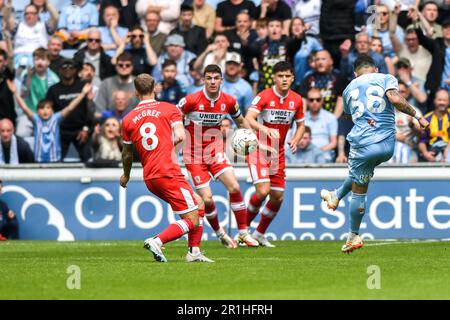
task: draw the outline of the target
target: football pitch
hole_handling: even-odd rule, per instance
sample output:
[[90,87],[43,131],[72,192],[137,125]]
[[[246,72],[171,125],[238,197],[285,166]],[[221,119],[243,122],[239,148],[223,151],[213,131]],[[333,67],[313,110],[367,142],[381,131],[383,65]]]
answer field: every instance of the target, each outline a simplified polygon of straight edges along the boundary
[[208,257],[214,259],[216,263],[185,263],[184,258],[186,251],[186,240],[167,244],[165,253],[169,263],[157,263],[142,246],[143,241],[94,241],[64,242],[36,241],[11,241],[0,243],[0,268],[2,272],[0,283],[0,299],[172,299],[179,300],[202,299],[228,300],[239,299],[245,300],[286,299],[450,299],[450,242],[416,242],[406,241],[391,242],[373,241],[367,242],[365,247],[348,255],[340,253],[341,242],[297,241],[275,241],[277,248],[241,248],[230,250],[223,247],[216,241],[203,242],[203,249]]

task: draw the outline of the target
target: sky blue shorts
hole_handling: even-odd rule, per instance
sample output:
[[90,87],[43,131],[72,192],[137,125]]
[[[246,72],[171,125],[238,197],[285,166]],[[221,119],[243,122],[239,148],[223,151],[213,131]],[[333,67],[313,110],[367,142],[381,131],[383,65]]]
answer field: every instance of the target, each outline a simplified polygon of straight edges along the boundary
[[349,167],[349,176],[353,182],[354,182],[358,185],[368,185],[373,175],[375,167],[383,162],[387,161],[392,157],[394,152],[396,139],[394,134],[393,136],[377,143],[355,149],[351,147],[349,155],[348,165]]

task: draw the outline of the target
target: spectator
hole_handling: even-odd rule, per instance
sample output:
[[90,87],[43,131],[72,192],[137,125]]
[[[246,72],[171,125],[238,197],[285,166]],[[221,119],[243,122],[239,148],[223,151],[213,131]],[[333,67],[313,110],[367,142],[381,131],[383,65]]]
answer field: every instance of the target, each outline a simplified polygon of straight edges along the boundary
[[388,5],[391,12],[396,12],[398,16],[398,24],[401,28],[405,29],[411,22],[411,16],[412,10],[416,9],[419,5],[421,0],[399,0],[395,1],[389,0],[379,0],[375,2],[377,4],[379,3]]
[[86,39],[90,28],[98,26],[99,16],[96,6],[86,0],[73,0],[71,4],[62,8],[60,18],[58,24],[58,34],[64,42],[64,48],[76,48],[80,43]]
[[56,36],[52,36],[49,38],[48,45],[48,49],[50,57],[50,64],[49,68],[54,72],[58,74],[62,61],[63,63],[64,57],[60,54],[63,48],[63,43],[60,37]]
[[11,91],[14,95],[18,104],[30,121],[32,122],[34,130],[34,157],[35,161],[40,163],[55,162],[61,161],[60,125],[62,120],[68,116],[82,101],[87,94],[91,91],[92,87],[89,83],[85,85],[81,94],[71,101],[67,107],[56,113],[54,111],[52,102],[48,100],[40,100],[37,106],[37,112],[32,111],[18,93],[13,81],[8,81],[8,85]]
[[56,29],[58,23],[59,17],[59,13],[53,5],[47,0],[31,0],[30,3],[31,4],[35,5],[38,10],[39,18],[40,22],[44,23],[46,27],[49,34],[53,34]]
[[256,22],[255,28],[257,35],[258,36],[257,41],[261,41],[266,39],[268,35],[268,21],[265,19],[257,19]]
[[128,112],[129,102],[129,93],[120,90],[113,92],[113,109],[104,111],[100,114],[96,114],[96,118],[102,123],[111,117],[116,118],[120,123]]
[[[33,53],[33,67],[30,67],[21,74],[19,81],[21,85],[21,90],[20,95],[24,98],[27,105],[32,113],[36,113],[38,102],[45,98],[48,90],[51,86],[59,82],[59,78],[57,74],[52,71],[49,67],[50,63],[50,56],[48,50],[43,48],[38,48]],[[17,130],[17,134],[22,137],[32,136],[33,132],[32,123],[25,114],[24,116],[18,118]]]
[[238,14],[242,12],[247,12],[253,20],[257,18],[255,5],[252,1],[246,0],[226,0],[221,2],[217,6],[216,12],[215,29],[216,32],[224,32],[230,30],[235,29],[235,21]]
[[222,91],[234,97],[237,101],[240,107],[242,114],[245,114],[247,109],[250,105],[253,98],[253,93],[251,85],[245,80],[241,78],[242,66],[242,62],[241,57],[238,53],[234,52],[230,52],[227,56],[225,67],[225,72],[224,81],[222,87]]
[[197,55],[203,52],[206,48],[208,44],[207,42],[206,31],[204,28],[193,24],[193,7],[189,4],[182,4],[181,7],[180,21],[176,28],[171,31],[171,34],[180,34],[183,38],[186,45],[186,49],[192,52]]
[[265,89],[272,87],[273,83],[272,76],[272,67],[278,62],[287,60],[286,52],[288,38],[282,34],[282,22],[275,19],[268,22],[268,37],[263,40],[257,41],[248,45],[247,50],[251,57],[255,57],[257,61],[259,73],[258,87],[257,91],[259,92]]
[[[330,54],[335,64],[335,68],[339,68],[339,63],[341,59],[340,54],[340,46],[344,40],[353,40],[355,33],[355,18],[354,11],[356,0],[322,0],[322,4],[320,14],[320,36],[323,42],[323,46]],[[308,23],[307,19],[303,16],[302,16],[307,24]]]
[[252,23],[250,15],[246,12],[242,12],[237,15],[236,20],[236,28],[225,32],[226,37],[227,37],[230,44],[229,50],[238,52],[243,60],[245,70],[247,75],[254,71],[252,60],[249,54],[246,50],[249,43],[253,43],[257,40],[258,36],[257,32],[251,28]]
[[371,50],[370,41],[370,37],[366,32],[362,32],[355,35],[355,48],[352,50],[350,50],[351,46],[351,41],[348,40],[344,41],[340,47],[341,55],[340,69],[343,76],[347,77],[348,81],[354,79],[353,67],[354,63],[359,56],[366,54],[373,58],[380,73],[388,74],[388,69],[384,58],[381,54]]
[[25,6],[24,15],[24,21],[20,22],[15,30],[8,30],[13,35],[14,55],[14,65],[16,69],[20,67],[26,68],[32,64],[32,55],[35,50],[40,47],[47,47],[48,39],[47,31],[45,25],[39,21],[38,10],[36,6],[32,4]]
[[117,75],[105,79],[101,84],[95,100],[96,113],[102,113],[103,111],[110,110],[113,103],[113,92],[121,90],[127,92],[129,96],[128,102],[128,106],[131,107],[137,104],[136,98],[134,96],[135,89],[133,83],[134,79],[133,72],[133,58],[130,53],[125,52],[118,56],[116,66],[115,66]]
[[408,87],[411,93],[411,96],[408,101],[412,105],[418,107],[422,110],[424,108],[420,107],[427,101],[427,95],[425,91],[424,83],[425,82],[417,78],[412,75],[412,71],[413,69],[409,60],[405,58],[398,59],[396,66],[397,70],[396,74],[397,78],[405,83]]
[[256,9],[256,16],[260,19],[266,19],[270,20],[275,18],[282,21],[283,27],[283,34],[289,36],[289,27],[291,22],[292,14],[291,10],[288,5],[283,2],[279,0],[262,0],[260,5]]
[[95,68],[96,72],[95,76],[97,79],[95,80],[103,80],[114,75],[115,72],[111,63],[111,58],[106,54],[102,48],[102,39],[101,32],[97,29],[91,29],[88,33],[87,42],[86,46],[75,53],[74,58],[75,62],[79,64],[80,67],[84,63],[91,63]]
[[[345,77],[342,77],[337,70],[333,68],[333,62],[331,56],[328,51],[324,50],[316,52],[315,58],[316,70],[304,78],[299,87],[298,91],[303,97],[307,96],[310,89],[315,88],[319,89],[321,93],[323,107],[325,110],[334,114],[336,118],[340,117],[343,111],[343,100],[341,95],[346,83]],[[314,130],[312,127],[313,134],[314,136]]]
[[122,147],[122,143],[120,129],[120,124],[117,118],[111,117],[106,119],[102,125],[97,125],[93,137],[94,157],[94,161],[99,162],[111,162],[115,163],[121,161],[122,153],[121,154]]
[[191,94],[198,91],[203,89],[202,75],[198,70],[194,68],[195,60],[196,59],[192,59],[189,63],[189,74],[192,79],[193,79],[193,83],[186,89],[186,94]]
[[[8,206],[6,202],[0,200],[0,241],[11,239],[19,239],[19,227],[17,218],[15,214]],[[3,187],[3,182],[4,181],[0,180],[0,195]]]
[[[13,6],[11,2],[10,1],[0,0],[0,26],[7,30],[12,30],[14,29],[15,21],[15,11]],[[3,32],[0,32],[0,49],[7,51],[7,45],[5,41]]]
[[95,77],[95,68],[92,64],[87,62],[88,63],[83,63],[82,67],[78,75],[79,77],[83,82],[92,84],[92,88],[91,92],[87,95],[88,100],[93,101],[95,98],[101,84],[101,81],[97,81],[99,80]]
[[189,74],[189,63],[192,59],[197,58],[195,54],[185,49],[185,45],[183,37],[177,34],[175,34],[168,37],[165,43],[165,50],[166,52],[159,56],[158,61],[152,73],[152,75],[156,82],[160,82],[162,78],[161,71],[161,66],[165,60],[174,60],[177,64],[177,79],[183,86],[185,88],[189,87],[193,82]]
[[167,102],[176,105],[187,93],[178,80],[176,80],[177,72],[177,66],[175,61],[171,60],[166,60],[162,66],[162,82],[157,84],[155,88],[156,98],[157,100]]
[[417,28],[416,31],[421,45],[430,52],[433,58],[427,77],[425,85],[429,98],[428,105],[430,105],[430,101],[434,101],[434,94],[440,87],[450,91],[450,49],[449,51],[450,43],[450,18],[442,23],[444,38],[431,39],[427,37]]
[[294,164],[321,164],[325,163],[324,153],[321,149],[312,143],[312,137],[311,128],[305,125],[305,130],[302,138],[297,145],[297,149],[296,153],[290,152],[286,153],[286,157],[287,163]]
[[158,31],[163,32],[161,33],[169,34],[174,27],[175,27],[180,15],[180,10],[181,0],[138,0],[136,4],[136,11],[139,17],[145,18],[147,12],[157,12],[161,18],[161,22],[159,24]]
[[444,162],[448,156],[450,149],[450,112],[448,108],[449,106],[449,90],[441,89],[436,92],[434,103],[435,110],[425,115],[425,119],[431,124],[424,132],[420,140],[419,149],[423,161],[433,162],[438,161]]
[[302,18],[307,26],[306,32],[312,35],[319,36],[320,34],[319,29],[320,31],[320,18],[321,12],[322,0],[294,0],[294,6],[292,9],[293,17],[297,17]]
[[150,42],[153,49],[156,55],[159,57],[163,50],[164,44],[167,38],[167,34],[159,31],[159,26],[161,19],[159,13],[150,11],[146,13],[144,18],[147,31],[150,37]]
[[322,100],[321,91],[316,88],[312,88],[307,92],[308,110],[305,115],[305,125],[311,127],[311,136],[313,144],[322,150],[326,163],[334,162],[335,156],[335,149],[337,145],[337,138],[338,124],[336,119],[331,112],[322,109]]
[[398,41],[397,36],[391,34],[391,40],[393,44],[394,49],[396,53],[399,58],[405,58],[409,60],[414,67],[413,71],[413,75],[423,81],[426,81],[426,77],[432,61],[432,57],[430,53],[421,45],[419,43],[418,37],[416,31],[412,25],[406,29],[405,34],[405,39],[404,44]]
[[144,32],[143,28],[140,26],[135,26],[131,28],[127,36],[117,50],[115,55],[112,60],[112,64],[116,64],[117,57],[124,52],[128,52],[133,58],[133,75],[136,76],[142,73],[151,73],[153,67],[157,62],[157,56],[150,43],[150,38],[149,34]]
[[442,26],[437,23],[438,13],[439,8],[435,1],[427,1],[422,5],[422,9],[421,13],[418,13],[418,17],[420,24],[421,28],[426,35],[426,36],[434,39],[443,37],[443,33]]
[[308,63],[308,56],[313,52],[323,50],[322,46],[318,40],[312,36],[306,35],[307,27],[302,18],[297,17],[292,19],[290,27],[290,38],[287,45],[287,52],[288,58],[294,67],[295,75],[295,84],[299,85],[307,72],[311,70]]
[[396,19],[391,21],[389,7],[386,5],[378,5],[376,9],[376,17],[373,24],[369,24],[367,27],[367,32],[370,37],[377,36],[375,37],[380,37],[383,45],[385,55],[394,58],[395,54],[390,34],[394,32],[398,40],[403,43],[404,35],[403,29],[397,25]]
[[[417,152],[416,152],[419,134],[421,131],[418,121],[412,117],[395,109],[394,108],[395,113],[396,131],[396,142],[394,154],[390,162],[406,164],[412,162],[417,162]],[[407,85],[403,82],[399,80],[398,90],[399,94],[408,101],[410,97],[410,91]],[[413,106],[416,111],[416,116],[422,116],[421,111]]]
[[[92,125],[92,120],[91,113],[88,107],[91,103],[88,99],[84,98],[78,107],[72,112],[62,121],[60,126],[61,148],[61,159],[64,159],[72,142],[75,147],[82,162],[87,162],[91,156],[89,136]],[[60,82],[50,87],[47,93],[46,99],[52,102],[55,113],[62,110],[81,94],[84,86],[83,82],[77,78],[77,69],[75,61],[71,59],[67,59],[63,61],[60,70]]]
[[111,5],[104,8],[103,18],[106,25],[98,28],[101,34],[102,45],[104,52],[110,57],[114,57],[116,50],[120,45],[127,34],[129,29],[119,26],[119,21],[120,17],[118,7]]
[[27,142],[22,138],[14,134],[14,126],[11,120],[6,118],[1,120],[0,121],[0,137],[1,141],[0,154],[0,165],[5,164],[9,164],[16,165],[26,163],[33,163],[34,156]]
[[388,56],[384,56],[384,49],[383,44],[381,38],[375,36],[371,38],[370,47],[371,52],[374,52],[379,54],[384,57],[384,60],[387,67],[388,73],[392,75],[395,75],[395,69],[394,62],[398,61],[398,57],[396,56],[392,58]]
[[0,99],[1,103],[0,112],[0,120],[5,118],[11,120],[15,124],[17,116],[15,109],[14,98],[7,85],[6,80],[13,80],[15,75],[14,69],[12,65],[12,59],[9,60],[7,52],[0,48]]
[[200,54],[197,58],[194,67],[202,72],[207,65],[214,64],[218,65],[222,71],[225,69],[225,62],[228,49],[230,45],[229,41],[225,35],[221,33],[217,33],[214,37],[214,42],[206,48],[207,49]]
[[194,11],[193,22],[196,26],[197,25],[206,29],[206,34],[207,40],[211,38],[214,32],[216,13],[214,9],[209,5],[205,3],[205,0],[193,0],[193,7]]
[[119,25],[125,27],[129,29],[134,26],[139,24],[139,20],[135,8],[137,0],[100,0],[99,17],[100,18],[99,25],[101,26],[105,26],[105,21],[103,20],[104,12],[105,8],[112,5],[116,7],[119,11]]

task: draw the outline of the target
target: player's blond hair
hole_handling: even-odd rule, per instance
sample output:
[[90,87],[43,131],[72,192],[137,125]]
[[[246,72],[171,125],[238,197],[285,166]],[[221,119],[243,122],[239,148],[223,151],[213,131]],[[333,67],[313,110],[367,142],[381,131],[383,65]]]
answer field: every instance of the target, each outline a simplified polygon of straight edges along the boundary
[[154,78],[148,74],[142,73],[144,74],[140,74],[135,78],[134,83],[136,91],[141,95],[151,95],[153,92],[155,84]]

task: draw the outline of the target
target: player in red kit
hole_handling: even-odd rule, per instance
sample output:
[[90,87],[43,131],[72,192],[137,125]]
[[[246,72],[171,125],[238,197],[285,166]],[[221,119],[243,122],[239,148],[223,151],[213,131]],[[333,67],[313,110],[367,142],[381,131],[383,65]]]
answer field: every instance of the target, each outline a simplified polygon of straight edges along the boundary
[[133,158],[133,145],[136,147],[143,167],[145,184],[150,191],[163,200],[169,203],[174,213],[179,215],[181,219],[170,225],[158,235],[145,240],[144,245],[153,255],[156,261],[168,262],[161,249],[164,243],[175,240],[188,232],[189,251],[186,257],[187,262],[214,262],[202,254],[199,249],[203,229],[200,222],[204,213],[199,208],[198,202],[203,207],[202,199],[195,194],[182,173],[180,168],[175,159],[174,146],[181,143],[185,140],[185,133],[181,114],[175,105],[154,100],[154,80],[149,74],[140,74],[134,81],[136,91],[135,93],[140,102],[122,121],[122,130],[123,144],[122,159],[124,172],[120,179],[120,185],[125,188],[130,178],[130,174]]
[[[289,89],[294,80],[294,74],[292,66],[286,62],[278,62],[273,69],[273,76],[274,86],[259,93],[252,102],[247,112],[246,117],[252,128],[257,131],[260,144],[266,145],[267,149],[274,148],[276,152],[268,153],[259,148],[258,150],[247,157],[247,161],[256,191],[251,197],[248,209],[248,227],[258,213],[262,204],[269,194],[269,199],[263,209],[261,219],[257,228],[252,237],[258,241],[261,246],[274,247],[264,235],[269,225],[277,214],[281,206],[285,187],[285,152],[284,147],[287,133],[293,121],[297,123],[297,129],[293,137],[288,143],[292,152],[296,152],[298,143],[302,138],[304,131],[304,116],[303,105],[301,96]],[[261,117],[262,123],[257,122],[258,115]]]
[[240,128],[250,128],[240,111],[237,101],[231,96],[226,94],[220,90],[222,82],[222,73],[220,67],[216,65],[209,65],[204,69],[203,78],[205,85],[203,90],[191,94],[180,100],[178,106],[185,118],[185,125],[190,137],[183,146],[183,156],[186,168],[191,176],[197,192],[202,198],[205,204],[205,216],[221,242],[228,248],[237,248],[237,244],[224,230],[219,223],[211,189],[209,184],[212,177],[221,181],[229,193],[231,208],[235,216],[239,231],[238,241],[255,248],[259,244],[249,235],[247,227],[247,210],[232,166],[226,156],[220,125],[223,119],[230,115]]

